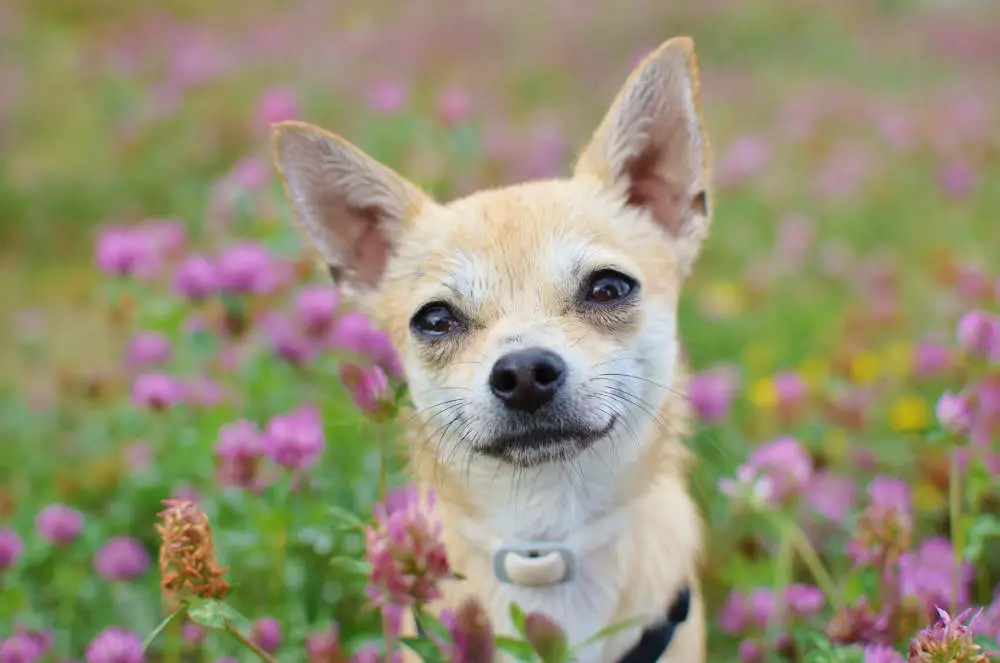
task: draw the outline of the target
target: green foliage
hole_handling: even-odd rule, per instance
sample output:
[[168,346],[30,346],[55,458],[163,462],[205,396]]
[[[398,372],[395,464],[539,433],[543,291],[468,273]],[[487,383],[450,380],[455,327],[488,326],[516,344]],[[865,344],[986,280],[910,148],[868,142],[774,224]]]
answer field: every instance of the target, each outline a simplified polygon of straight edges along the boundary
[[[988,605],[1000,578],[1000,478],[986,456],[974,457],[963,467],[957,506],[949,504],[948,475],[954,445],[969,442],[936,424],[933,407],[942,391],[969,388],[995,368],[962,360],[944,371],[914,369],[917,346],[927,339],[952,348],[956,315],[969,308],[998,309],[996,247],[1000,246],[996,69],[989,48],[998,6],[929,9],[910,2],[847,0],[821,13],[808,3],[645,3],[634,6],[531,3],[491,10],[440,3],[328,3],[322,9],[267,1],[136,4],[16,0],[0,9],[0,69],[0,322],[9,333],[0,344],[0,528],[18,532],[25,550],[10,571],[0,571],[0,641],[20,626],[52,631],[53,659],[80,658],[95,636],[112,624],[146,636],[151,661],[214,660],[241,652],[244,645],[219,636],[196,645],[180,635],[191,623],[246,634],[257,618],[276,617],[284,633],[278,659],[301,662],[304,639],[337,623],[347,651],[380,638],[379,617],[362,593],[372,567],[363,559],[365,526],[378,493],[380,429],[360,414],[336,375],[351,352],[325,351],[299,366],[279,359],[262,327],[265,312],[289,312],[295,290],[324,277],[297,262],[295,283],[271,298],[225,297],[194,305],[171,293],[170,273],[148,282],[110,279],[93,267],[93,237],[98,225],[174,217],[188,230],[188,247],[212,255],[238,239],[253,239],[281,258],[302,261],[300,237],[289,227],[290,210],[267,163],[257,182],[233,186],[242,159],[266,159],[267,136],[254,117],[263,91],[281,85],[292,92],[298,116],[333,129],[445,200],[485,186],[565,173],[638,53],[676,32],[696,35],[718,179],[712,235],[681,296],[678,324],[687,360],[699,371],[723,364],[735,369],[738,384],[727,416],[695,426],[688,444],[696,456],[691,485],[707,524],[703,582],[712,662],[735,663],[742,639],[759,643],[771,661],[786,625],[799,662],[858,662],[860,648],[832,645],[824,632],[836,610],[865,598],[883,604],[884,574],[856,566],[846,551],[859,530],[866,485],[877,474],[901,477],[914,492],[914,547],[934,536],[953,538],[972,571],[970,602]],[[166,616],[155,566],[158,538],[152,526],[164,498],[193,492],[208,515],[233,588],[226,601],[195,601]],[[836,518],[811,510],[811,492],[777,509],[745,509],[719,490],[758,445],[785,435],[796,437],[818,470],[849,481],[854,489]],[[222,485],[217,449],[222,427],[242,418],[260,426],[304,403],[317,406],[327,443],[314,464],[299,474],[262,462],[254,488]],[[122,358],[136,331],[156,331],[170,338],[173,354],[161,370],[186,382],[208,377],[224,391],[218,403],[153,410],[131,402],[137,367]],[[725,634],[717,619],[728,596],[762,590],[779,594],[790,582],[822,588],[822,607],[790,624]],[[103,545],[122,535],[133,538],[150,559],[142,571],[114,581],[95,570]],[[85,516],[80,536],[63,546],[50,543],[35,524],[43,506],[66,503]],[[809,382],[803,407],[786,413],[773,402],[777,372],[796,372]],[[509,613],[517,634],[497,637],[497,647],[523,662],[539,660],[525,633],[526,614],[514,605]],[[373,84],[398,76],[407,89],[401,108],[381,112],[367,96]],[[448,84],[469,95],[469,115],[448,121],[438,106]],[[432,662],[444,655],[428,637],[401,641]],[[969,167],[972,182],[942,183],[946,165]],[[796,229],[811,235],[801,257],[786,245]],[[761,155],[739,158],[739,139],[760,140]],[[391,485],[405,482],[403,459],[392,456]],[[569,660],[582,644],[546,652],[552,660]],[[628,620],[593,635],[600,640],[635,625]],[[238,320],[248,324],[244,336],[219,329]],[[906,621],[904,641],[927,617]],[[842,395],[862,396],[856,415]],[[428,629],[444,638],[442,624],[429,618]],[[801,213],[810,223],[781,223]]]

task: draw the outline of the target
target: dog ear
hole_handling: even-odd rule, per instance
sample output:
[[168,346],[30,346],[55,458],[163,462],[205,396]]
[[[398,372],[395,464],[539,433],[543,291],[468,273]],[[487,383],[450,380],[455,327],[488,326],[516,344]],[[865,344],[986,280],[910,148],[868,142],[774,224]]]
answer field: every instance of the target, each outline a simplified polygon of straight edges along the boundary
[[708,231],[710,220],[710,150],[700,107],[698,70],[692,39],[681,36],[666,42],[642,61],[627,79],[609,110],[582,153],[575,168],[575,177],[595,177],[630,204],[646,209],[657,223],[677,240],[683,272],[689,270]]
[[293,205],[300,226],[327,265],[334,282],[353,295],[377,287],[393,247],[404,227],[430,200],[419,188],[343,139],[314,126],[300,122],[281,122],[272,127],[272,157],[284,183],[286,193]]

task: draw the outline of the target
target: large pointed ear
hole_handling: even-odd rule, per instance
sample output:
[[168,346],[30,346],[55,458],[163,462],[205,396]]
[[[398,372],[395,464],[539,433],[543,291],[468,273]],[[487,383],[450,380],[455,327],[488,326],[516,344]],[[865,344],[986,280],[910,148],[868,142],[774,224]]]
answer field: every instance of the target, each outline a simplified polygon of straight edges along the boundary
[[700,108],[698,68],[692,39],[680,36],[666,42],[642,61],[629,77],[581,155],[575,170],[575,177],[595,177],[623,198],[626,204],[644,208],[660,226],[677,240],[684,273],[689,270],[708,231],[710,220],[710,150]]
[[272,155],[294,208],[301,229],[326,263],[335,282],[350,294],[360,295],[378,285],[393,247],[408,220],[412,219],[430,199],[414,185],[344,140],[317,127],[301,122],[282,122],[272,126]]

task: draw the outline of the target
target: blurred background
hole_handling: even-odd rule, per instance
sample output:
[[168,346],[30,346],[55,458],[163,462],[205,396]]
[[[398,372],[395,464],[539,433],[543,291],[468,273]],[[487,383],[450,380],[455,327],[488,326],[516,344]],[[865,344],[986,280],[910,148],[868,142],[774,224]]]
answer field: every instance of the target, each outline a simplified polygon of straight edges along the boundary
[[[940,371],[921,383],[913,361],[920,343],[948,343],[960,312],[1000,300],[1000,4],[989,0],[718,0],[616,3],[576,0],[429,2],[366,2],[5,0],[0,6],[0,443],[0,524],[19,532],[27,552],[0,602],[0,639],[16,618],[56,629],[60,654],[78,657],[95,633],[111,622],[142,632],[159,615],[155,576],[107,588],[87,569],[108,536],[133,535],[155,555],[151,524],[160,499],[184,486],[214,495],[217,431],[229,420],[266,418],[321,393],[328,431],[315,501],[367,510],[373,497],[368,424],[355,414],[331,364],[302,372],[304,350],[270,327],[249,372],[225,372],[206,358],[229,347],[227,338],[190,350],[185,333],[211,326],[213,317],[167,274],[120,279],[127,251],[111,236],[123,228],[160,228],[154,254],[219,251],[241,238],[253,238],[291,265],[295,287],[315,280],[287,223],[289,212],[267,159],[267,123],[294,118],[329,127],[445,200],[490,185],[564,174],[635,62],[670,35],[692,34],[699,54],[704,106],[714,148],[717,201],[713,234],[683,304],[682,330],[694,368],[732,377],[722,416],[702,411],[707,426],[694,445],[702,460],[696,489],[713,523],[725,519],[714,486],[759,441],[786,432],[802,436],[818,467],[837,466],[852,475],[860,448],[905,475],[938,527],[948,477],[925,466],[937,457],[907,435],[928,425],[938,393],[957,374]],[[233,397],[207,413],[137,414],[135,333],[152,330],[174,346],[172,371],[207,377]],[[270,606],[300,636],[324,619],[355,620],[343,587],[301,601],[266,588],[249,591],[245,605]],[[221,496],[208,510],[232,536],[219,545],[232,552],[266,545],[287,522]],[[35,536],[37,511],[49,503],[68,503],[85,515],[86,540],[68,553],[82,571],[57,575],[68,564]],[[766,575],[759,544],[735,534],[718,551],[750,560],[708,570],[710,599],[721,603],[728,588]],[[779,418],[781,370],[799,376],[810,399],[808,414]],[[293,297],[287,289],[239,312],[246,319]],[[309,552],[282,580],[314,568]],[[170,450],[187,439],[184,459]],[[988,601],[988,579],[977,596]]]
[[[66,334],[48,345],[73,360],[78,342],[102,351],[80,292],[91,278],[89,244],[95,226],[154,217],[178,218],[198,230],[226,214],[211,205],[216,186],[265,153],[267,113],[299,116],[347,135],[443,196],[462,194],[479,186],[563,172],[636,59],[671,34],[692,34],[703,65],[705,105],[717,157],[720,215],[708,258],[734,258],[726,277],[733,277],[756,256],[738,248],[763,244],[776,235],[780,218],[790,213],[808,214],[820,236],[903,253],[915,270],[927,271],[922,259],[935,250],[967,248],[984,260],[997,244],[997,188],[986,186],[995,170],[998,52],[996,4],[988,1],[754,2],[640,3],[623,12],[600,2],[470,3],[450,7],[413,3],[162,2],[128,4],[78,0],[5,1],[0,18],[3,54],[0,86],[0,199],[4,327],[9,330],[25,307],[45,310],[46,332]],[[447,148],[431,127],[450,117],[467,125]],[[271,173],[243,172],[251,185],[268,186]]]

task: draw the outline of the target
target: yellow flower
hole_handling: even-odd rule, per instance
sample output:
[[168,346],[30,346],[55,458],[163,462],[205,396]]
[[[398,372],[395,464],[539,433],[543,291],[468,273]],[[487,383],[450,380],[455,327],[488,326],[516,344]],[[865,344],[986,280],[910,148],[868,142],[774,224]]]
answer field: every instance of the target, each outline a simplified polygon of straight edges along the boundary
[[914,506],[917,511],[923,513],[935,512],[941,508],[945,502],[945,495],[931,481],[922,480],[917,482],[914,487],[913,496]]
[[740,315],[745,308],[745,296],[742,288],[738,283],[730,282],[714,282],[707,287],[703,296],[703,305],[713,314],[722,318],[730,318]]
[[756,407],[764,409],[772,409],[776,407],[778,403],[778,392],[776,386],[771,378],[762,378],[755,381],[751,387],[749,395],[751,401]]
[[885,352],[885,363],[887,371],[897,376],[904,377],[909,375],[912,369],[912,365],[913,349],[912,344],[906,341],[897,341],[889,346]]
[[850,369],[851,379],[856,383],[862,385],[867,385],[872,383],[877,380],[881,372],[881,367],[879,359],[877,355],[871,352],[862,352],[855,356],[851,362]]
[[832,426],[824,432],[822,440],[822,447],[824,451],[832,460],[844,459],[849,451],[850,447],[848,435],[844,429],[834,426]]
[[771,346],[763,343],[751,343],[744,348],[743,353],[743,362],[752,373],[761,373],[768,372],[773,362],[773,350]]
[[830,371],[829,363],[825,358],[813,356],[805,359],[798,365],[798,371],[810,388],[815,389],[820,388],[828,378]]
[[922,397],[913,395],[914,396],[902,396],[892,403],[890,414],[890,423],[893,429],[900,432],[910,432],[923,430],[930,424],[931,418],[930,407]]

